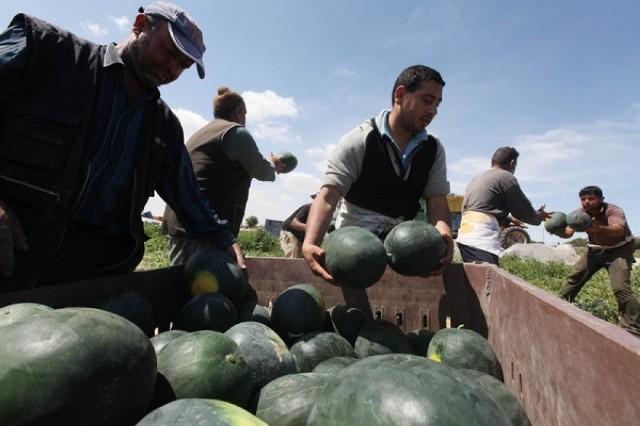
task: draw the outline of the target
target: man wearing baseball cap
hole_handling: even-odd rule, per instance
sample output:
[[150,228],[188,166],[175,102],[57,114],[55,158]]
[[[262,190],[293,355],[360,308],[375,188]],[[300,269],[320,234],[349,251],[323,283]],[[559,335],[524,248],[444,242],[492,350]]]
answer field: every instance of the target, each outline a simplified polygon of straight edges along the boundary
[[97,45],[33,16],[18,13],[0,37],[0,292],[35,286],[55,284],[133,271],[143,256],[145,238],[141,214],[149,197],[157,192],[176,213],[188,232],[229,252],[244,266],[242,253],[229,226],[210,209],[199,188],[185,147],[180,122],[160,96],[158,86],[172,82],[195,63],[200,77],[204,77],[203,55],[205,50],[202,34],[192,17],[184,9],[169,3],[157,2],[140,9],[128,37],[119,44]]

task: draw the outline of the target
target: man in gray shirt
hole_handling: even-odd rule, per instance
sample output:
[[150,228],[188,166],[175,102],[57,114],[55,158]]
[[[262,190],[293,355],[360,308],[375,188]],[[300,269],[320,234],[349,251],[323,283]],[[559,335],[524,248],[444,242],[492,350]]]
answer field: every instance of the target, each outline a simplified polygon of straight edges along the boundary
[[542,205],[537,211],[532,207],[531,203],[522,190],[514,175],[519,155],[518,151],[512,147],[501,147],[496,150],[491,161],[491,168],[474,178],[467,187],[465,192],[462,209],[462,217],[457,239],[457,244],[464,262],[485,262],[498,265],[498,256],[500,252],[499,232],[501,226],[507,226],[511,223],[517,224],[526,223],[533,225],[538,225],[549,216]]

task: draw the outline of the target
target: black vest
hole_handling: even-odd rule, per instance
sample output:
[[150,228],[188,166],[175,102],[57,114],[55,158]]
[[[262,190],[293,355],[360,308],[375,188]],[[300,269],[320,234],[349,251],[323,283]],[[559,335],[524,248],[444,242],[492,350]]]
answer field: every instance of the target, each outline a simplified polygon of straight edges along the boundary
[[[234,235],[238,235],[243,218],[247,202],[252,178],[238,161],[231,161],[222,150],[221,143],[227,132],[240,125],[233,122],[221,119],[215,119],[194,134],[186,144],[192,163],[194,171],[203,194],[219,217],[228,221]],[[187,236],[186,232],[171,209],[166,208],[163,220],[163,233],[173,236]]]
[[[419,202],[430,171],[435,159],[437,148],[437,141],[432,135],[428,136],[427,140],[421,141],[413,154],[410,171],[406,181],[396,173],[386,145],[388,143],[381,134],[372,118],[373,130],[367,134],[365,142],[366,147],[361,174],[346,194],[345,199],[358,206],[395,218],[401,217],[405,220],[410,220],[415,217],[419,208]],[[402,165],[401,160],[398,156],[397,162]]]

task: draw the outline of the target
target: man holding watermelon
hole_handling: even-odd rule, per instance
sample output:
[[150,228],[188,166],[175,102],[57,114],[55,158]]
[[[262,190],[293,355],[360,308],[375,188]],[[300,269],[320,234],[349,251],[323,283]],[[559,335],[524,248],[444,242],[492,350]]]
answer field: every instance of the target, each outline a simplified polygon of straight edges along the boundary
[[[624,211],[618,206],[605,202],[602,189],[596,186],[586,186],[579,191],[581,210],[587,213],[591,218],[591,225],[583,231],[587,233],[589,242],[587,250],[577,261],[563,288],[559,291],[558,295],[571,303],[583,287],[595,273],[605,267],[609,275],[611,286],[621,314],[621,324],[623,328],[640,338],[640,304],[631,287],[630,280],[635,250],[635,240],[625,216]],[[562,238],[571,238],[576,231],[568,226],[552,233]]]
[[344,136],[329,161],[322,186],[310,209],[303,249],[303,256],[313,273],[331,282],[333,278],[323,266],[324,251],[320,246],[329,226],[338,201],[343,199],[336,221],[336,228],[347,226],[358,226],[369,230],[383,239],[397,224],[413,219],[417,214],[421,197],[426,201],[428,221],[439,231],[446,245],[446,253],[434,274],[439,274],[452,259],[453,243],[451,228],[451,217],[446,198],[451,189],[447,179],[445,151],[443,146],[435,136],[427,133],[426,128],[435,117],[440,104],[445,83],[438,71],[423,65],[414,65],[403,70],[396,80],[391,95],[391,109],[385,109],[374,118],[367,120]]
[[176,211],[186,228],[240,258],[241,251],[228,225],[210,210],[194,176],[184,143],[181,123],[160,97],[158,87],[173,81],[194,64],[201,79],[205,74],[203,56],[205,49],[202,34],[191,16],[178,6],[163,2],[156,2],[139,10],[128,37],[122,43],[103,46],[80,39],[73,34],[32,16],[18,14],[0,36],[0,291],[66,282],[133,271],[143,257],[145,236],[141,218],[142,209],[155,190]]

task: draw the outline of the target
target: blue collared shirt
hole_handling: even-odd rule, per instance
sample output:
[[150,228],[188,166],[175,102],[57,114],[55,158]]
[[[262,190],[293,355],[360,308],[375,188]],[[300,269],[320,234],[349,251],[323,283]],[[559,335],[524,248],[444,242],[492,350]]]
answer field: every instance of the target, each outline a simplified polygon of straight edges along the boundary
[[382,123],[380,130],[382,135],[387,137],[389,141],[393,142],[392,145],[398,154],[402,161],[403,168],[406,170],[411,162],[412,153],[418,146],[420,142],[428,139],[428,134],[425,128],[420,132],[413,135],[408,144],[404,152],[402,152],[395,141],[394,141],[388,126],[388,118],[391,110],[386,110],[383,112]]

